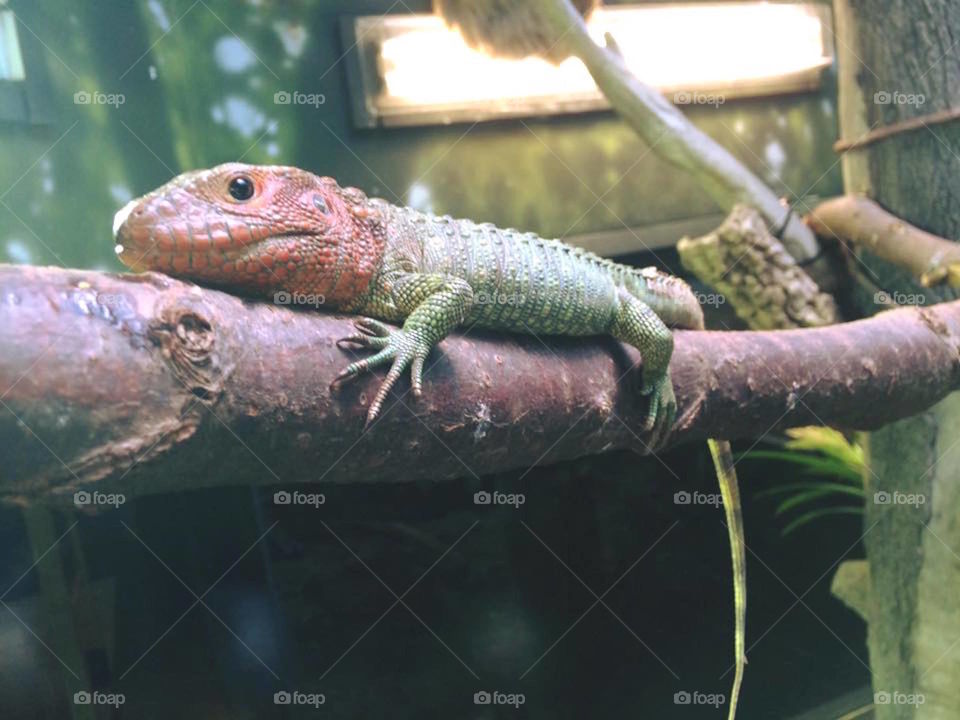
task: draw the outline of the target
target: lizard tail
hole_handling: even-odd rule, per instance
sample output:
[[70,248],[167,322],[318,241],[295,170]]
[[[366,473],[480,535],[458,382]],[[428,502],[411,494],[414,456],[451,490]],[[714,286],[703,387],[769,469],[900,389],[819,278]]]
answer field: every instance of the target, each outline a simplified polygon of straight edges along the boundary
[[728,720],[734,720],[746,661],[745,649],[746,593],[746,571],[744,534],[738,483],[729,442],[710,439],[708,445],[714,464],[723,501],[731,553],[734,585],[735,633],[735,673],[729,703]]

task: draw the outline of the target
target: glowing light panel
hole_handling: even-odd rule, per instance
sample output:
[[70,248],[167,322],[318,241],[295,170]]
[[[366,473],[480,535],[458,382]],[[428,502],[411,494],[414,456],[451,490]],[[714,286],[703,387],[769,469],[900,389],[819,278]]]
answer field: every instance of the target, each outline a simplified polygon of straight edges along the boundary
[[[666,92],[709,92],[726,97],[769,94],[814,89],[819,85],[820,71],[832,63],[832,51],[825,39],[825,9],[814,5],[749,2],[744,3],[614,7],[597,10],[587,27],[600,44],[607,31],[615,38],[628,67],[639,79]],[[582,63],[574,57],[556,66],[538,58],[516,60],[495,58],[471,48],[436,15],[394,16],[356,18],[355,33],[359,43],[373,43],[375,58],[376,91],[368,94],[366,111],[385,124],[445,121],[600,109],[608,106]]]

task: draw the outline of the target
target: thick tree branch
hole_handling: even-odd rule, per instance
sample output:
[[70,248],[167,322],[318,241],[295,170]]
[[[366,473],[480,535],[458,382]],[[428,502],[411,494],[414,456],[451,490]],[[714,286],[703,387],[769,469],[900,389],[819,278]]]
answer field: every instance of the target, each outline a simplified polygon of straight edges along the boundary
[[960,287],[960,244],[937,236],[916,227],[888,212],[872,200],[862,195],[848,195],[822,202],[805,219],[817,234],[861,246],[883,259],[906,270],[927,287],[945,280],[954,288]]
[[[366,377],[333,393],[328,385],[350,357],[334,341],[352,332],[351,319],[248,301],[153,274],[131,275],[0,265],[0,496],[15,501],[66,493],[96,481],[99,489],[132,495],[216,485],[440,479],[553,462],[617,448],[648,451],[638,430],[647,407],[628,368],[640,359],[633,350],[606,339],[546,339],[468,332],[448,338],[430,358],[424,398],[415,402],[402,383],[399,397],[367,434],[362,433],[366,405],[381,377]],[[820,422],[869,429],[922,410],[960,386],[960,303],[897,311],[845,325],[777,332],[678,332],[672,370],[680,412],[668,444],[707,438],[757,436],[772,429]]]

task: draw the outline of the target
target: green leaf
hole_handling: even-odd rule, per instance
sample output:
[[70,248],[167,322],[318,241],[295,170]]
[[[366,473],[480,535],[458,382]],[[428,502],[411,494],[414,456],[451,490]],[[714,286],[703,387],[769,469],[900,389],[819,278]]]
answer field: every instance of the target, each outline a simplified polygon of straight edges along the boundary
[[800,450],[820,452],[841,462],[846,466],[862,470],[865,464],[862,446],[848,442],[843,434],[832,428],[817,426],[804,427],[788,429],[786,433],[791,439],[787,441],[784,446],[792,450]]
[[753,459],[778,460],[800,466],[807,472],[818,474],[835,476],[855,480],[858,484],[862,482],[862,475],[860,470],[852,468],[834,459],[796,452],[784,451],[754,451],[741,455],[739,459]]
[[802,476],[819,476],[827,479],[780,484],[757,493],[756,497],[771,496],[780,498],[774,512],[778,516],[803,506],[815,505],[814,507],[793,520],[781,532],[785,535],[819,517],[835,514],[863,514],[860,507],[830,505],[816,508],[817,501],[834,499],[838,496],[853,497],[862,501],[864,497],[864,450],[859,444],[849,442],[843,434],[831,428],[816,426],[787,429],[788,440],[782,442],[782,449],[749,451],[737,456],[737,461],[742,459],[769,460],[786,463]]
[[842,514],[862,515],[863,511],[861,507],[842,506],[834,507],[820,508],[801,515],[785,526],[781,534],[785,536],[789,534],[798,528],[822,516]]
[[864,490],[861,486],[851,485],[840,483],[834,483],[826,481],[815,481],[811,482],[803,482],[791,483],[780,485],[755,493],[754,497],[764,497],[793,492],[797,490],[803,491],[819,487],[828,488],[830,493],[845,494],[861,498],[865,496]]
[[[775,514],[780,515],[794,507],[815,499],[836,494],[839,492],[830,486],[837,484],[827,483],[823,483],[801,492],[797,492],[790,497],[780,503],[776,509]],[[845,491],[849,489],[845,486],[841,486]],[[863,498],[862,492],[858,497]]]

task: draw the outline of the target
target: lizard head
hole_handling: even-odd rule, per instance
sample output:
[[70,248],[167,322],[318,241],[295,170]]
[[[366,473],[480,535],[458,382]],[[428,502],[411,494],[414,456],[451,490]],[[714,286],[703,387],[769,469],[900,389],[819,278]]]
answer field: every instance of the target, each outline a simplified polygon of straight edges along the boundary
[[132,201],[115,214],[113,230],[118,258],[133,270],[153,270],[258,296],[283,291],[325,296],[333,302],[353,299],[364,291],[380,258],[384,239],[383,224],[362,192],[353,188],[340,188],[333,179],[317,176],[298,168],[227,163],[207,170],[187,172],[142,197]]

